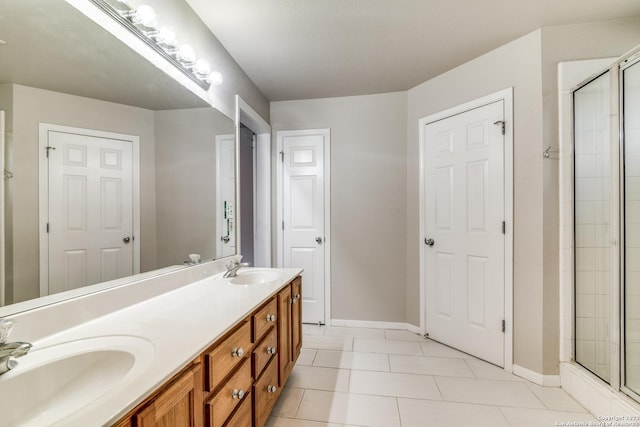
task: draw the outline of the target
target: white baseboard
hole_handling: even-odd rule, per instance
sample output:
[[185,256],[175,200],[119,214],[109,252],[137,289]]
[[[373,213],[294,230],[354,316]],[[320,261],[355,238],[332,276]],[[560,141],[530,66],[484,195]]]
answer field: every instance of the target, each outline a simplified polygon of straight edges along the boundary
[[547,387],[560,387],[561,384],[560,375],[544,375],[515,364],[514,363],[512,371],[514,375],[521,377],[530,381],[536,384]]
[[418,334],[421,333],[418,327],[407,323],[399,322],[387,322],[373,321],[353,320],[331,319],[330,325],[336,327],[355,327],[360,328],[381,329],[404,330]]

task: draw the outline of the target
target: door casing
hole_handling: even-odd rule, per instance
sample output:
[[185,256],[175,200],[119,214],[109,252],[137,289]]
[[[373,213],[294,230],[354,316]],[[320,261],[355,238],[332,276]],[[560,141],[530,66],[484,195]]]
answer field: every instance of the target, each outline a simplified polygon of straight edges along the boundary
[[504,278],[505,316],[504,369],[511,373],[513,369],[513,87],[503,90],[419,119],[419,205],[419,254],[420,260],[419,267],[420,289],[420,331],[425,335],[427,330],[426,319],[426,306],[425,269],[424,261],[425,251],[425,246],[422,242],[425,236],[426,225],[424,208],[425,194],[424,178],[425,174],[424,154],[425,150],[425,125],[498,101],[504,100],[505,141],[504,152],[504,216],[506,224],[505,235],[505,245]]

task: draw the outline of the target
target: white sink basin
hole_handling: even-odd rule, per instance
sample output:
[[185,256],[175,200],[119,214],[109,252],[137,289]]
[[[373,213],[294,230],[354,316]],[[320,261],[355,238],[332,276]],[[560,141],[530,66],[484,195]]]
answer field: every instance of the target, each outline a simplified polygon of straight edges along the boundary
[[264,269],[241,269],[236,276],[229,279],[231,283],[240,285],[244,285],[263,284],[273,282],[279,278],[279,273],[276,271]]
[[108,336],[74,341],[40,349],[34,347],[30,353],[18,359],[18,366],[0,377],[0,426],[24,426],[51,425],[90,405],[109,392],[114,392],[126,382],[144,373],[154,354],[154,348],[151,343],[141,338],[126,336]]

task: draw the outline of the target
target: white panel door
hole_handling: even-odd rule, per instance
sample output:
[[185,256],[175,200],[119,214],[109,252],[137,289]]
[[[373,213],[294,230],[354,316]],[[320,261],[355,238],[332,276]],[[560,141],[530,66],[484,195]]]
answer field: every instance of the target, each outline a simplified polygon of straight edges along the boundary
[[233,134],[216,136],[217,178],[217,189],[216,193],[217,201],[217,249],[216,258],[220,258],[236,254],[235,211],[235,203],[236,187],[235,172],[236,168],[235,157],[235,137]]
[[504,209],[504,139],[501,126],[494,123],[504,120],[503,100],[425,125],[424,178],[425,245],[426,323],[429,337],[500,366],[504,366],[504,335],[503,331],[505,283],[504,277],[505,237],[503,233]]
[[324,150],[329,138],[329,130],[317,131],[291,131],[279,133],[283,155],[283,229],[284,267],[292,267],[303,268],[303,305],[302,314],[304,323],[325,323],[325,201]]
[[49,194],[48,198],[49,220],[49,276],[48,281],[50,294],[115,279],[133,274],[133,183],[132,142],[64,132],[48,131]]

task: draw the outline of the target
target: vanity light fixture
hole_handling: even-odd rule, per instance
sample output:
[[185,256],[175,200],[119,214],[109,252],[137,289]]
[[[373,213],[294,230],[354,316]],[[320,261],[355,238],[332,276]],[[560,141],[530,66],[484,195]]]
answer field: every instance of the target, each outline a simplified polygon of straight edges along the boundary
[[147,5],[133,6],[130,0],[89,0],[105,13],[118,22],[171,63],[202,88],[208,90],[211,85],[219,85],[223,82],[222,74],[217,71],[212,71],[208,61],[198,58],[193,47],[187,44],[180,44],[174,31],[169,26],[163,26],[158,29],[157,17],[153,8]]

